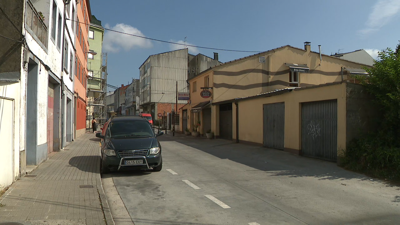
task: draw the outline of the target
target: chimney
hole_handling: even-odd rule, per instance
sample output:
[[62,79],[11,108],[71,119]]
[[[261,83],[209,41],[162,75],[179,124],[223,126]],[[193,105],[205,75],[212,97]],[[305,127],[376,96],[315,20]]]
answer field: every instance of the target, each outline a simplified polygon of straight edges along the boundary
[[311,42],[304,42],[304,49],[308,52],[312,51],[311,50]]
[[216,52],[214,52],[214,60],[218,61],[219,60],[218,57],[218,53]]
[[123,83],[122,85],[121,83],[121,87],[124,87]]

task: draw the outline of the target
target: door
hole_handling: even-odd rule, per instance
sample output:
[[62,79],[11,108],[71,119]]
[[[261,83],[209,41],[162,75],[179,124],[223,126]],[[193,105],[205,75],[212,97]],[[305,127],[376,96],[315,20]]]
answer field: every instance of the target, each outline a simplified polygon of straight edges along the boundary
[[207,131],[211,130],[211,108],[205,108],[207,109],[203,109],[203,133],[204,135]]
[[2,174],[0,177],[0,190],[5,187],[9,185],[13,182],[13,175],[14,171],[13,170],[14,160],[13,153],[14,155],[13,142],[14,138],[13,133],[14,135],[13,124],[13,113],[14,115],[13,100],[1,99],[0,97],[0,141],[1,145],[0,150],[0,173]]
[[187,110],[183,110],[182,115],[182,127],[183,131],[186,131],[187,129]]
[[220,110],[220,114],[219,118],[220,124],[220,137],[223,138],[228,139],[232,139],[232,104],[230,103],[226,104],[223,104],[219,106]]
[[284,137],[285,107],[285,103],[276,103],[274,104],[265,104],[263,107],[263,138],[264,146],[270,148],[279,149],[284,150]]
[[54,137],[53,139],[54,131],[54,84],[50,83],[48,85],[48,110],[47,117],[47,139],[48,153],[54,152],[53,151],[53,143]]
[[325,101],[306,103],[302,103],[301,114],[301,148],[303,156],[318,158],[330,161],[337,161],[337,100],[331,100],[329,101]]

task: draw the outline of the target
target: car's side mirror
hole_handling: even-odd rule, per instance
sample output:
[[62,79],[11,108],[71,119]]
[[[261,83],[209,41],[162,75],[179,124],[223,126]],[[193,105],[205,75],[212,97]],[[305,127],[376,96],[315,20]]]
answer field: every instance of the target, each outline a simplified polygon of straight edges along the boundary
[[156,135],[157,137],[163,135],[165,133],[163,132],[160,132]]
[[103,138],[104,140],[104,136],[100,133],[96,133],[96,137],[101,138]]

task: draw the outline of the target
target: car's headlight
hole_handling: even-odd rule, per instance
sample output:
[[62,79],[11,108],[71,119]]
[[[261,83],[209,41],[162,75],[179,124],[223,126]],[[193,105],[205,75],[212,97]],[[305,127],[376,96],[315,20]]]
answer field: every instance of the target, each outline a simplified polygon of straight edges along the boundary
[[116,156],[116,154],[114,150],[110,149],[105,149],[104,152],[107,156]]
[[160,148],[158,147],[154,147],[150,149],[150,153],[151,155],[155,155],[159,153],[160,152]]

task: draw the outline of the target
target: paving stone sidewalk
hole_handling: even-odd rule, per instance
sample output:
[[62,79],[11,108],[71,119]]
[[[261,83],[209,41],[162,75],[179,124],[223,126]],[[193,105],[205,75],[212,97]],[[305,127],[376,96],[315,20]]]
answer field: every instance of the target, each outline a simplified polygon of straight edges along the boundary
[[12,222],[26,225],[45,224],[94,224],[98,225],[103,224],[114,224],[101,182],[101,178],[99,172],[100,155],[99,148],[99,141],[93,133],[86,133],[67,146],[60,152],[55,153],[46,161],[41,164],[30,173],[14,183],[0,198],[0,224],[6,224]]

